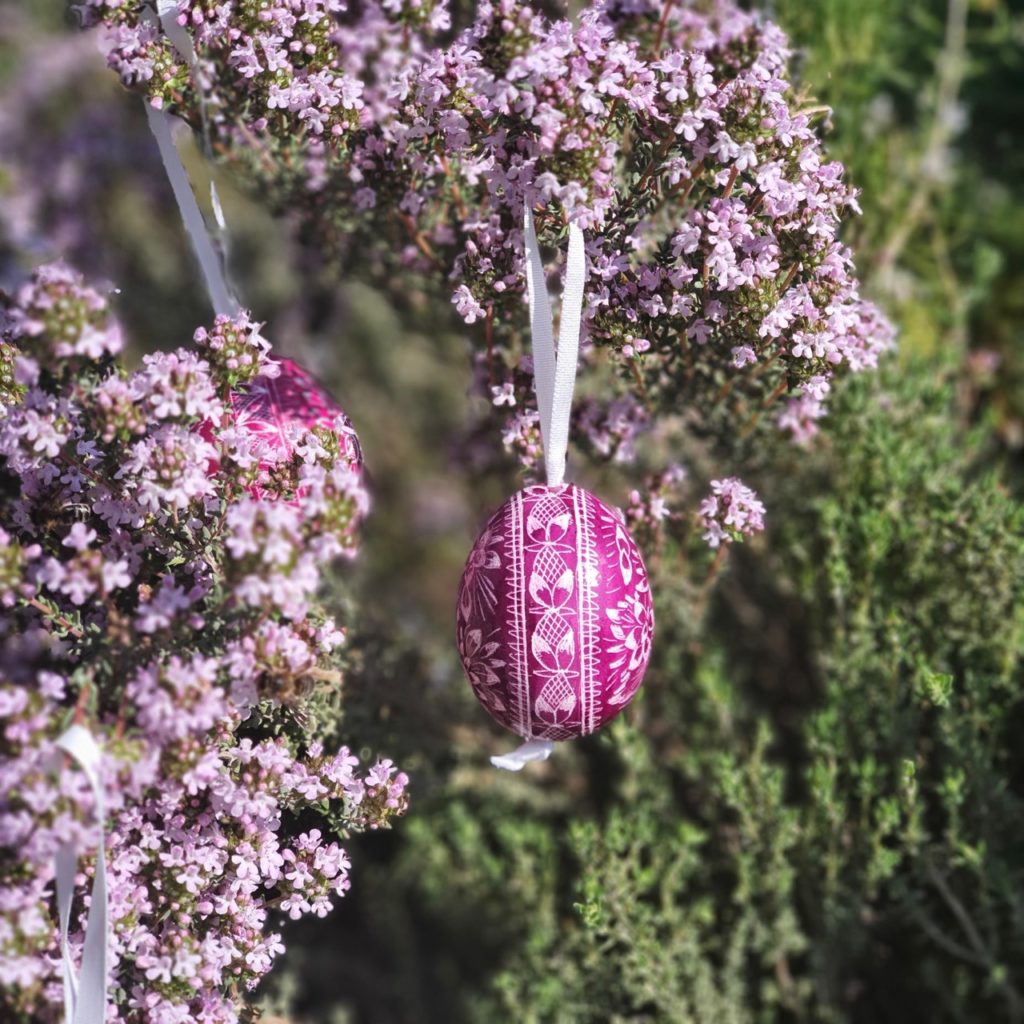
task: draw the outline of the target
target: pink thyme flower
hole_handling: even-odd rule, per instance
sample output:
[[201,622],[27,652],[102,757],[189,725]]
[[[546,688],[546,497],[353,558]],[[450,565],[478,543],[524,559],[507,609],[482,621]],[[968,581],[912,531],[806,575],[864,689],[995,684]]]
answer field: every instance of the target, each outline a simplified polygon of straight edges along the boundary
[[712,549],[764,530],[764,506],[752,489],[746,486],[736,477],[711,481],[711,494],[701,502],[698,514],[700,524],[705,530],[703,538]]

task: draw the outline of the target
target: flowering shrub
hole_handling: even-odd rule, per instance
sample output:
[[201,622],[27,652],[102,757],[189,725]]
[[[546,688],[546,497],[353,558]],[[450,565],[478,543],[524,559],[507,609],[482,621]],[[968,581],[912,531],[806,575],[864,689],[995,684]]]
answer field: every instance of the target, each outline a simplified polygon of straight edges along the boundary
[[[103,298],[62,265],[40,269],[7,306],[0,343],[0,451],[5,477],[0,514],[0,964],[5,1019],[56,1020],[61,1002],[60,961],[52,902],[54,852],[69,838],[91,851],[98,841],[85,779],[72,768],[53,774],[54,740],[71,719],[87,723],[104,747],[102,771],[109,796],[108,852],[111,926],[111,1019],[163,1023],[237,1021],[241,990],[254,987],[283,949],[280,936],[267,928],[270,911],[323,916],[349,885],[349,862],[339,838],[384,826],[405,808],[407,778],[385,759],[364,771],[347,748],[327,752],[315,726],[320,691],[341,680],[334,661],[345,634],[316,601],[321,566],[356,549],[353,527],[367,507],[361,476],[334,430],[317,425],[288,452],[275,451],[242,425],[232,398],[277,369],[257,325],[243,314],[195,334],[199,349],[149,355],[133,374],[116,362],[122,339]],[[80,953],[84,915],[72,920],[71,955]]]
[[795,94],[787,79],[788,43],[778,27],[723,0],[707,5],[654,0],[596,2],[573,21],[551,21],[528,5],[507,0],[481,4],[472,22],[453,25],[445,3],[344,5],[336,0],[209,3],[180,0],[178,20],[194,37],[199,62],[195,71],[136,3],[86,0],[88,20],[104,24],[110,62],[127,84],[201,128],[283,208],[303,215],[328,245],[349,251],[352,272],[386,274],[397,268],[447,286],[458,313],[482,341],[479,391],[507,418],[503,441],[529,467],[536,465],[537,437],[529,362],[524,362],[522,201],[534,205],[541,243],[560,247],[569,219],[587,231],[586,359],[595,369],[605,355],[617,369],[619,382],[577,408],[577,429],[597,454],[627,460],[645,423],[686,411],[690,430],[712,438],[725,453],[771,422],[801,441],[814,435],[834,373],[870,369],[892,342],[892,330],[874,306],[861,299],[849,252],[837,238],[841,222],[859,207],[840,166],[822,155],[815,124],[825,111]]
[[[487,723],[450,665],[450,583],[461,566],[468,521],[503,486],[445,464],[463,407],[450,337],[433,362],[422,351],[456,289],[474,320],[463,332],[479,341],[475,386],[524,445],[535,443],[530,372],[516,328],[526,318],[514,303],[495,305],[487,358],[489,292],[445,276],[466,244],[454,189],[437,194],[406,224],[387,178],[346,182],[345,145],[354,152],[375,129],[365,107],[353,138],[294,134],[233,130],[258,120],[259,90],[237,90],[222,116],[212,86],[224,94],[230,76],[211,40],[200,49],[217,152],[254,176],[266,196],[305,219],[306,265],[292,323],[306,315],[317,335],[370,340],[332,363],[360,393],[387,398],[395,440],[388,483],[402,499],[376,513],[374,575],[361,585],[378,623],[364,658],[347,655],[346,700],[365,690],[388,715],[357,729],[362,740],[417,768],[417,814],[358,871],[356,902],[292,942],[272,974],[281,981],[276,1013],[417,1021],[649,1019],[719,1021],[1015,1020],[1024,1005],[1024,815],[1020,745],[1024,554],[1017,452],[1021,433],[1016,283],[1022,275],[1019,154],[1004,127],[1020,27],[1001,4],[938,3],[926,18],[917,0],[842,5],[780,0],[768,5],[796,35],[802,79],[834,106],[839,149],[865,192],[857,255],[900,319],[905,357],[881,373],[841,382],[842,366],[773,399],[787,354],[765,368],[756,336],[692,346],[693,376],[638,340],[617,350],[592,332],[573,435],[588,459],[636,460],[594,479],[607,497],[630,495],[628,517],[655,579],[660,631],[644,699],[618,725],[515,780],[498,780],[482,765]],[[18,94],[0,105],[27,123],[13,152],[42,200],[61,203],[92,250],[104,237],[91,225],[115,212],[93,181],[98,169],[154,155],[151,141],[126,122],[99,132],[81,113],[101,90],[82,89],[33,108],[22,104],[23,83],[67,73],[66,51],[40,46],[46,61],[13,47]],[[712,483],[737,474],[765,501],[766,544],[721,544],[728,565],[710,587],[698,510]],[[391,301],[413,331],[396,330],[386,296],[355,288],[336,304],[316,268],[347,263],[381,281],[405,260]],[[392,106],[372,33],[345,38],[363,47],[362,100],[375,90],[378,123]],[[407,21],[410,60],[452,43],[470,5],[452,4],[453,35]],[[827,436],[805,451],[783,443],[794,427],[816,425],[790,398],[828,402]],[[149,261],[138,261],[148,288],[128,294],[154,321],[182,314],[174,288],[153,293]],[[449,159],[467,215],[485,208],[459,159]],[[632,0],[615,16],[631,22],[657,32],[657,13]],[[701,183],[667,198],[663,211],[705,203]],[[257,244],[280,264],[296,255],[262,230]],[[73,141],[56,146],[45,113],[77,127]],[[61,191],[86,141],[88,181]],[[788,108],[819,122],[806,92],[786,91]],[[393,4],[379,16],[402,54],[401,30],[388,27],[409,5]],[[732,80],[715,46],[704,51],[721,84]],[[537,215],[552,260],[552,203]],[[372,9],[363,1],[338,15],[345,29]],[[499,225],[514,231],[516,210],[494,203]],[[166,101],[201,125],[184,92]],[[244,233],[235,242],[239,269],[252,267]],[[982,365],[979,347],[999,349],[1003,366]],[[944,51],[942,15],[947,13],[957,50]],[[670,460],[682,460],[687,479],[665,479]],[[680,20],[681,0],[667,18],[663,45]],[[265,315],[274,305],[246,278]],[[494,421],[473,435],[496,443]],[[234,17],[241,5],[225,0],[216,9]],[[428,142],[411,137],[417,160]],[[627,252],[626,276],[642,253]]]

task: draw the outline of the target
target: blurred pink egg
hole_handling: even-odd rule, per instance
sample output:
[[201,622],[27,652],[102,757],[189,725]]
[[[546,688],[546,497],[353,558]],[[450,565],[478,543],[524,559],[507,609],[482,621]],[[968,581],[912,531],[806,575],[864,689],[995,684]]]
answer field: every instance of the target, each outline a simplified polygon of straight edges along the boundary
[[260,375],[246,390],[232,393],[230,401],[236,417],[236,425],[257,439],[262,468],[268,468],[272,463],[292,458],[295,445],[304,433],[315,427],[322,426],[335,430],[341,442],[343,456],[354,468],[362,465],[362,451],[353,425],[341,408],[320,386],[310,374],[290,359],[277,359],[280,373],[275,377]]

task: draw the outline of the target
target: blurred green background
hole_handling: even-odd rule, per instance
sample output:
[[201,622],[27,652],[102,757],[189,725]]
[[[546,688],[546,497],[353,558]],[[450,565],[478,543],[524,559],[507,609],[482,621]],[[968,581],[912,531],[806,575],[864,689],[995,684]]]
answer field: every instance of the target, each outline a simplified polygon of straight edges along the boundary
[[[899,349],[877,374],[839,385],[822,437],[809,451],[778,443],[746,473],[770,510],[766,537],[735,550],[713,588],[672,550],[652,556],[660,634],[643,696],[614,726],[517,777],[491,771],[485,756],[508,743],[474,702],[454,656],[454,588],[477,526],[512,481],[478,478],[459,461],[474,404],[467,396],[470,350],[443,295],[388,296],[359,281],[341,281],[320,253],[220,176],[237,287],[280,352],[298,357],[329,385],[360,429],[376,503],[359,561],[339,572],[332,597],[353,627],[341,736],[392,757],[412,776],[412,809],[394,832],[353,840],[354,889],[330,918],[286,929],[289,952],[258,999],[270,1014],[298,1023],[510,1022],[1024,1021],[1024,785],[1022,448],[1024,444],[1024,5],[1000,0],[777,0],[768,11],[792,37],[796,87],[832,109],[828,147],[860,189],[864,215],[848,228],[866,290],[899,325]],[[210,314],[138,100],[124,93],[60,2],[21,2],[0,7],[0,277],[11,286],[30,265],[60,255],[114,289],[136,353],[185,343]],[[217,172],[189,149],[189,168],[198,183]]]

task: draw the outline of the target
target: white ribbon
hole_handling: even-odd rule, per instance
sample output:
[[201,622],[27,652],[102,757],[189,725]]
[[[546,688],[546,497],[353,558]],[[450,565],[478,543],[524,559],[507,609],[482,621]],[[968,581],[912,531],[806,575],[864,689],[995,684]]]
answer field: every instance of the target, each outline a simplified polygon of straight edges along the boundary
[[157,15],[162,29],[179,53],[190,65],[194,65],[196,57],[191,37],[183,25],[178,22],[178,0],[156,0]]
[[62,844],[56,855],[56,891],[61,945],[65,1011],[65,1024],[104,1024],[107,996],[108,929],[108,908],[105,854],[105,804],[103,790],[98,774],[101,752],[88,730],[76,724],[68,728],[56,742],[56,746],[65,752],[81,766],[93,792],[100,836],[83,949],[81,972],[77,979],[68,943],[77,859],[77,851],[74,842]]
[[[171,117],[144,101],[149,126],[154,136],[183,221],[199,264],[212,305],[218,315],[235,316],[241,307],[227,283],[220,257],[215,249],[171,133]],[[177,0],[158,0],[157,7],[160,25],[170,41],[190,66],[195,67],[195,51],[189,34],[177,21]],[[222,216],[216,194],[211,184],[211,195],[218,224],[222,224]]]
[[[565,280],[563,291],[558,347],[554,343],[551,307],[531,209],[528,202],[524,204],[524,240],[535,381],[548,487],[559,487],[564,481],[572,400],[577,368],[586,268],[583,233],[575,224],[570,224]],[[530,738],[513,751],[490,759],[495,767],[510,771],[519,771],[529,762],[547,760],[554,748],[554,742]]]
[[515,750],[503,755],[491,756],[490,761],[495,767],[509,771],[519,772],[528,762],[547,760],[554,748],[554,742],[546,740],[532,739],[526,741]]
[[551,308],[531,208],[525,203],[524,228],[526,264],[535,381],[548,487],[560,486],[564,480],[570,416],[577,366],[586,271],[583,233],[575,224],[570,224],[568,249],[557,352],[554,344]]

